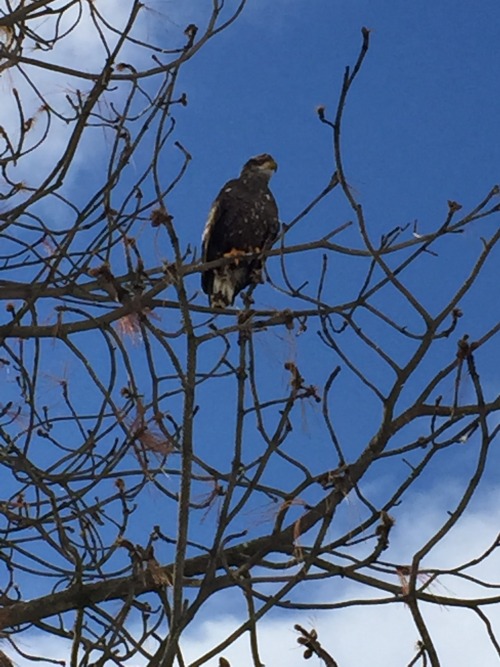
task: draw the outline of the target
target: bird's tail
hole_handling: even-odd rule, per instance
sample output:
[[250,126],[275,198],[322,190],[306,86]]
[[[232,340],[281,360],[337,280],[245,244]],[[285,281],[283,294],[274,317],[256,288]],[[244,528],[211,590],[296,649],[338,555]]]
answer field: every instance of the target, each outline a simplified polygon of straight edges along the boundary
[[214,308],[223,308],[233,305],[236,294],[237,285],[234,280],[234,277],[226,272],[214,272],[212,290],[210,296],[210,305]]

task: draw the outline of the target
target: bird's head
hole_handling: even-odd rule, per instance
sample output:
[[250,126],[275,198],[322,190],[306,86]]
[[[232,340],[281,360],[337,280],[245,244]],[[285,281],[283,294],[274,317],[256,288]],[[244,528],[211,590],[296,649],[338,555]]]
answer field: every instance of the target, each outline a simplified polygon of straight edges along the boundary
[[257,174],[262,175],[269,179],[279,166],[271,155],[264,153],[251,158],[245,164],[242,171],[242,176],[250,174]]

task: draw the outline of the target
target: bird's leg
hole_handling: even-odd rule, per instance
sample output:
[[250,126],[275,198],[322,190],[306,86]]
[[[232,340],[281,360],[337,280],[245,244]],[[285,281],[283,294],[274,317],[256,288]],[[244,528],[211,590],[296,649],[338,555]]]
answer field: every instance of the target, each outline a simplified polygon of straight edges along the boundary
[[247,254],[247,251],[238,249],[237,248],[233,248],[228,252],[224,253],[223,256],[225,258],[232,258],[234,261],[234,265],[238,266],[241,259],[243,257]]

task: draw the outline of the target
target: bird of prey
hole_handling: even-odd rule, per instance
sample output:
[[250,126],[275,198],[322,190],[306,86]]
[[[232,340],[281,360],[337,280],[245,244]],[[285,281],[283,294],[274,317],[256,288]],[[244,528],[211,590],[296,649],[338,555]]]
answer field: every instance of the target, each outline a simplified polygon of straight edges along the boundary
[[203,263],[226,257],[234,260],[221,266],[204,271],[202,275],[202,289],[209,297],[211,308],[225,308],[232,305],[237,294],[246,287],[262,282],[262,271],[265,259],[262,255],[251,259],[245,258],[245,253],[262,253],[269,249],[276,239],[279,229],[278,209],[274,198],[268,186],[271,175],[277,170],[277,162],[268,154],[262,154],[248,160],[243,167],[239,178],[228,181],[223,187],[212,205],[202,237]]

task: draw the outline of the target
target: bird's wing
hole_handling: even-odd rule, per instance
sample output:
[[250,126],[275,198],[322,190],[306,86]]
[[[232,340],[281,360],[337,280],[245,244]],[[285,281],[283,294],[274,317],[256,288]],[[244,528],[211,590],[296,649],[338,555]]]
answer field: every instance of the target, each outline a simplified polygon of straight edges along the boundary
[[241,198],[238,193],[239,187],[239,181],[235,179],[226,183],[216,198],[210,210],[202,237],[202,257],[204,262],[211,261],[220,257],[231,248],[225,248],[231,234],[231,229],[235,212],[239,210],[238,200]]

